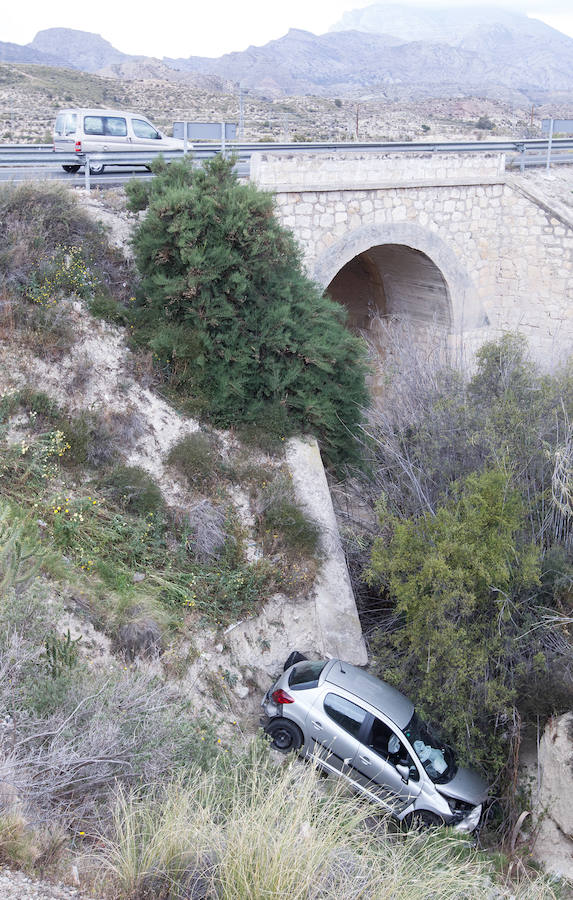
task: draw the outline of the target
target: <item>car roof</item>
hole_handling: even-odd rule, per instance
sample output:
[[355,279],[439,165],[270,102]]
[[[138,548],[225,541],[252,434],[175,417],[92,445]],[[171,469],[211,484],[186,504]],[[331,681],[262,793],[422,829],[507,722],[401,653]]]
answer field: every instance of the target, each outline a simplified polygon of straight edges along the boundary
[[87,108],[75,107],[58,110],[57,115],[68,113],[87,115],[95,115],[118,116],[122,117],[129,116],[140,117],[144,119],[148,117],[138,111],[122,110],[107,108]]
[[325,682],[338,686],[364,700],[392,720],[398,727],[403,729],[409,723],[414,711],[414,704],[394,687],[383,682],[374,676],[348,663],[335,659],[325,673]]

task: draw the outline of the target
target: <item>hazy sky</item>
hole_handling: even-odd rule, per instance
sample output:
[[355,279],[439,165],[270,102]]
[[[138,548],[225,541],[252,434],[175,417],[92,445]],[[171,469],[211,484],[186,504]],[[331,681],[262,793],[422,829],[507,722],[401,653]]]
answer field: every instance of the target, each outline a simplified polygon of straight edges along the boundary
[[[99,33],[119,50],[132,54],[155,56],[185,57],[191,55],[216,56],[235,50],[244,50],[249,44],[260,45],[283,35],[292,27],[322,34],[347,10],[371,5],[372,0],[289,0],[280,3],[275,0],[177,0],[170,3],[153,0],[147,4],[112,0],[73,4],[66,0],[29,0],[25,2],[9,1],[2,17],[0,40],[24,44],[32,41],[37,31],[51,27],[66,27]],[[520,11],[540,19],[573,37],[573,12],[571,0],[509,0],[497,3],[484,0],[419,0],[408,5],[430,7],[493,6]]]

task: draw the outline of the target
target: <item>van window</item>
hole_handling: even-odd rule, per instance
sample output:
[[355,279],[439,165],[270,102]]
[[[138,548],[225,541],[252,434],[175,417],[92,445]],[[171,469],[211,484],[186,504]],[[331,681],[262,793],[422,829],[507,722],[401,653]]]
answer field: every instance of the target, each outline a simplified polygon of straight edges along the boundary
[[144,139],[151,139],[155,140],[160,139],[160,135],[154,127],[144,120],[137,119],[133,118],[132,123],[133,131],[136,137]]
[[127,127],[125,118],[108,116],[84,116],[84,133],[87,135],[101,135],[122,137],[127,136]]

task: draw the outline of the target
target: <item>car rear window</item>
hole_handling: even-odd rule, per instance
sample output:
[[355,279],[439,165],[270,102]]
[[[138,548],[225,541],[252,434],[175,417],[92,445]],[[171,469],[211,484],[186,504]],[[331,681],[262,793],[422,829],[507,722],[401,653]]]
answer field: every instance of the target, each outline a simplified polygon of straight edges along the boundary
[[296,664],[289,676],[288,682],[290,687],[294,689],[306,689],[316,687],[318,683],[319,676],[326,664],[326,661],[311,661],[305,660]]
[[75,133],[76,129],[76,114],[68,113],[69,114],[62,113],[57,116],[55,128],[55,132],[59,135],[62,136]]

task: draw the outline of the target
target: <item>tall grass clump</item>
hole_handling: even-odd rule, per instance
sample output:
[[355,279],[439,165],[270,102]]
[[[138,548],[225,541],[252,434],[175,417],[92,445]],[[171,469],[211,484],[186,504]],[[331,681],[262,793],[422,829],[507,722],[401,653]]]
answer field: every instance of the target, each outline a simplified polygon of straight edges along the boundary
[[[469,896],[486,899],[496,895],[494,868],[489,859],[447,830],[402,833],[364,801],[345,794],[339,783],[321,781],[313,767],[294,760],[278,767],[256,743],[242,757],[222,758],[206,773],[192,773],[146,793],[121,789],[117,794],[112,827],[100,836],[100,847],[93,860],[99,874],[122,900],[151,896],[181,900],[185,897],[199,896],[221,900],[285,897],[294,900],[336,900],[358,898],[377,900],[460,900]],[[556,896],[543,879],[521,885],[511,885],[515,899]]]

